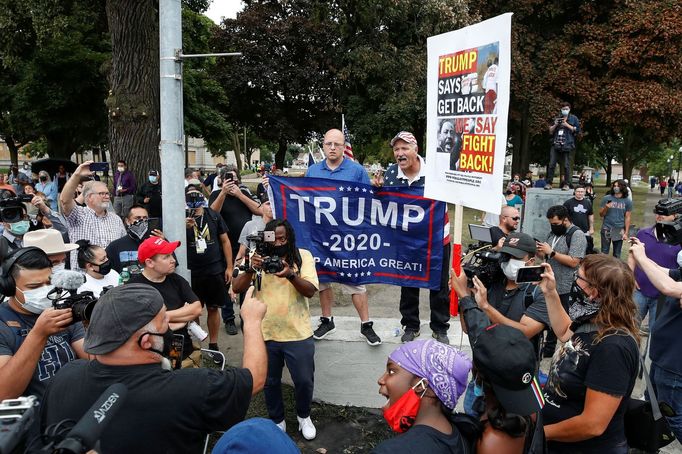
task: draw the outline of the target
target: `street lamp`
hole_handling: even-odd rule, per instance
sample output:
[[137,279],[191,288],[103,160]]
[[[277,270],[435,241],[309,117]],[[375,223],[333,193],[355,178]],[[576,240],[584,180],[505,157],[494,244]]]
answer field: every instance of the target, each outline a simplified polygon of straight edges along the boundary
[[678,158],[677,173],[677,177],[676,181],[680,182],[680,171],[682,160],[682,146],[680,146],[680,148],[678,150]]

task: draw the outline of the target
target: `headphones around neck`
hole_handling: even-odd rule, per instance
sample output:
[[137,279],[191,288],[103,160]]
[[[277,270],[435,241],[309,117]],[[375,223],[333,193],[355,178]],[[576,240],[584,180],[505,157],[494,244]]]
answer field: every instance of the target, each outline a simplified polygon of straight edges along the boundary
[[17,249],[8,255],[3,262],[0,268],[0,293],[6,297],[10,297],[16,295],[16,283],[11,274],[11,272],[17,260],[25,254],[32,251],[39,251],[44,253],[40,248],[33,246]]

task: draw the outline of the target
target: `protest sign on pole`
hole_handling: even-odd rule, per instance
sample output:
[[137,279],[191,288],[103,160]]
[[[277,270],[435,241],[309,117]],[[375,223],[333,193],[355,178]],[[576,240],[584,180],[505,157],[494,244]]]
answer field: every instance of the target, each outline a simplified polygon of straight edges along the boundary
[[[457,204],[453,229],[453,269],[460,274],[462,218],[462,206],[498,214],[501,208],[499,196],[502,192],[505,153],[506,152],[511,60],[511,12],[471,26],[429,38],[427,42],[427,132],[425,197]],[[457,315],[457,298],[452,291],[450,313]]]
[[500,214],[499,196],[502,192],[504,164],[507,139],[507,124],[510,80],[511,12],[456,31],[428,38],[427,83],[427,136],[425,197]]

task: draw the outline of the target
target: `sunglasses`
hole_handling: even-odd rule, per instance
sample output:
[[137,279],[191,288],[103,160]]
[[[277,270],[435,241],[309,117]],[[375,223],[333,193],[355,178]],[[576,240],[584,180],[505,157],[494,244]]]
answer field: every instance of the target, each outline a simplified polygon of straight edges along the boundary
[[520,216],[511,217],[509,216],[503,216],[509,218],[510,218],[515,221],[519,221],[521,219]]

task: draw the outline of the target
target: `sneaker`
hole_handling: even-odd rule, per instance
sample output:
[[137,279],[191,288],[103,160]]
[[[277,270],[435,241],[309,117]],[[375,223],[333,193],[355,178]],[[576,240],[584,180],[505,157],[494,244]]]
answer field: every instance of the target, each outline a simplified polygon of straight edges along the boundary
[[551,190],[552,188],[553,187],[549,184],[548,184],[543,188],[546,190]]
[[444,344],[449,345],[449,339],[446,332],[433,332],[431,336],[439,342]]
[[301,418],[297,416],[297,418],[299,425],[299,431],[302,432],[303,437],[307,440],[313,440],[316,436],[316,428],[312,422],[310,417],[305,418]]
[[313,338],[317,340],[323,339],[329,334],[335,332],[335,326],[334,322],[333,317],[329,318],[325,317],[320,317],[320,324],[316,330],[314,331]]
[[223,357],[220,355],[216,353],[212,352],[206,352],[207,357],[212,360],[214,364],[221,366],[223,363]]
[[410,342],[420,335],[420,331],[418,330],[414,330],[407,328],[406,328],[404,333],[401,338],[401,342],[404,343]]
[[381,344],[382,342],[378,335],[377,335],[373,329],[373,322],[369,321],[361,324],[361,334],[366,337],[367,343],[371,346],[376,346]]
[[286,433],[286,421],[284,420],[280,421],[282,422],[276,423],[276,425],[282,432]]
[[238,330],[235,323],[234,319],[230,320],[225,321],[225,331],[226,331],[228,335],[236,335],[238,334]]

